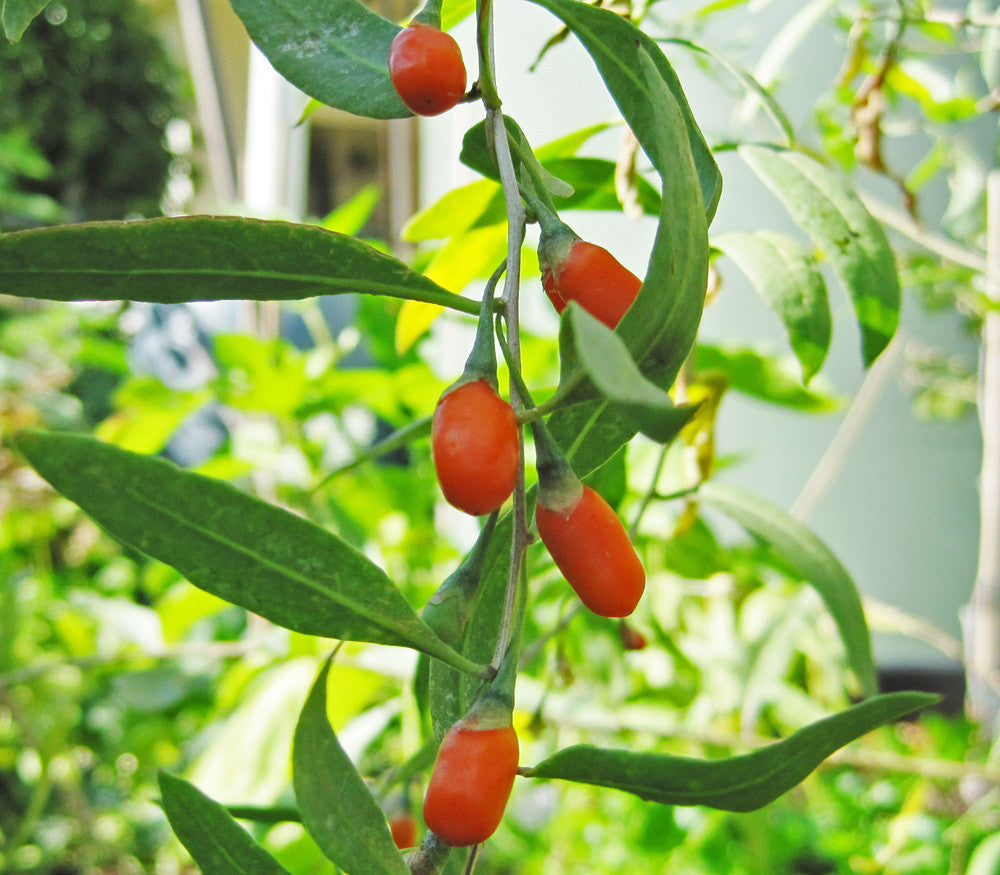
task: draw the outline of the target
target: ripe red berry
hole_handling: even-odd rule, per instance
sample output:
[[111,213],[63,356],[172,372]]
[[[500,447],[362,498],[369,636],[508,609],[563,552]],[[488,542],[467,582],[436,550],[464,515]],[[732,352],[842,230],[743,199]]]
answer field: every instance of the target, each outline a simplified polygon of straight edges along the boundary
[[408,812],[402,812],[389,819],[390,832],[397,848],[404,849],[415,847],[417,843],[417,825],[414,816]]
[[438,479],[445,497],[452,505],[470,514],[481,515],[497,510],[511,494],[516,481],[519,461],[519,437],[517,420],[511,406],[501,398],[484,378],[462,384],[446,392],[439,401],[434,414],[432,428],[432,452]]
[[452,36],[430,25],[413,23],[401,30],[392,41],[388,62],[390,78],[394,87],[407,107],[416,114],[430,116],[441,114],[456,105],[464,95],[466,87],[466,71],[460,48]]
[[587,485],[583,485],[579,498],[571,507],[555,510],[545,506],[541,495],[535,512],[539,534],[560,570],[585,605],[596,614],[607,617],[624,617],[632,613],[645,589],[645,572],[623,526],[614,511],[600,495]]
[[445,736],[438,753],[424,801],[424,819],[428,828],[447,844],[458,847],[476,844],[486,840],[495,832],[503,816],[513,785],[518,763],[519,749],[517,737],[512,725],[483,729],[463,721],[455,725]]
[[543,287],[559,314],[570,301],[576,301],[587,311],[610,328],[615,328],[634,300],[642,284],[641,280],[621,264],[603,247],[575,238],[566,253],[564,244],[561,252],[549,253],[541,252]]
[[620,636],[624,649],[633,651],[645,649],[648,643],[644,634],[623,620],[620,624],[619,629]]

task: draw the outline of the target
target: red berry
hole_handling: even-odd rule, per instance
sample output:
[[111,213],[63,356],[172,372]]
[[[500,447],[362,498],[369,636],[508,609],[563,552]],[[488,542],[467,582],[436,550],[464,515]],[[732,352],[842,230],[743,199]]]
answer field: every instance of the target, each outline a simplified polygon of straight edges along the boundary
[[447,844],[458,847],[476,844],[486,840],[495,832],[503,816],[512,788],[518,765],[519,747],[515,730],[509,725],[496,728],[479,729],[466,722],[459,722],[445,736],[438,753],[424,801],[424,819],[428,828]]
[[619,627],[620,638],[625,649],[634,651],[644,649],[648,643],[644,634],[623,620]]
[[585,605],[596,614],[607,617],[625,617],[633,612],[644,590],[645,572],[623,526],[614,511],[600,495],[587,485],[583,485],[579,500],[569,509],[554,510],[545,506],[540,498],[536,511],[536,520],[539,534],[560,570]]
[[413,23],[401,30],[392,41],[388,62],[390,78],[394,87],[407,107],[416,114],[430,116],[441,114],[456,105],[464,95],[466,87],[466,71],[460,48],[452,36],[430,25]]
[[414,816],[408,812],[402,812],[390,819],[389,824],[391,835],[397,847],[403,849],[415,847],[417,843],[417,825]]
[[604,247],[576,238],[564,258],[554,263],[543,257],[543,286],[558,313],[562,313],[569,301],[576,301],[587,311],[610,328],[615,328],[634,300],[642,284],[641,280],[621,264]]
[[486,380],[481,379],[459,385],[445,393],[439,401],[434,414],[432,428],[432,452],[438,479],[445,497],[452,505],[470,514],[481,515],[497,510],[511,494],[516,481],[519,461],[519,434],[517,421],[511,406],[499,396]]

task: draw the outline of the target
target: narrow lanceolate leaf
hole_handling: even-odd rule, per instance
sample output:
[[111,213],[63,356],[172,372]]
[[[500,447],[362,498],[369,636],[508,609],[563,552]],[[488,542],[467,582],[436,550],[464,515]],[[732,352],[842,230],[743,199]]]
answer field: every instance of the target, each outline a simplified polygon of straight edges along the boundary
[[0,0],[0,17],[2,21],[4,33],[9,41],[14,42],[19,40],[31,22],[44,8],[50,0]]
[[330,665],[328,660],[318,675],[299,718],[294,736],[292,756],[293,782],[297,804],[304,826],[325,855],[349,875],[406,875],[409,871],[391,837],[384,813],[340,744],[327,719],[327,681]]
[[878,696],[803,728],[786,739],[748,754],[721,760],[709,761],[658,753],[640,753],[581,745],[564,749],[527,772],[528,776],[538,778],[555,778],[611,788],[633,793],[645,800],[674,805],[698,805],[723,810],[745,812],[763,807],[799,783],[833,752],[877,727],[933,703],[938,698],[930,694],[902,692]]
[[[643,52],[634,60],[645,78],[641,111],[645,119],[640,143],[657,165],[662,185],[661,210],[647,270],[638,296],[616,329],[642,374],[660,389],[669,390],[694,341],[704,304],[708,265],[708,239],[705,212],[683,113],[655,59]],[[580,476],[609,459],[637,431],[604,399],[555,413],[550,422],[554,435],[566,447],[574,446],[571,461]],[[580,438],[583,428],[590,434],[585,443]]]
[[877,680],[874,665],[869,631],[858,591],[850,575],[834,554],[813,532],[782,509],[738,488],[708,481],[699,490],[700,499],[724,513],[751,533],[765,541],[819,593],[836,623],[850,663],[866,696],[877,692]]
[[475,314],[479,305],[449,292],[397,260],[353,238],[314,226],[232,217],[201,217],[86,223],[17,232],[0,236],[0,287],[4,294],[58,300],[132,300],[165,303],[228,299],[285,300],[344,293],[364,293],[427,301]]
[[778,198],[798,224],[808,233],[817,247],[831,262],[852,299],[862,338],[862,356],[865,366],[870,366],[893,337],[898,324],[900,304],[900,284],[894,256],[884,231],[844,180],[813,159],[800,153],[745,145],[738,150],[750,167]]
[[378,15],[356,0],[231,0],[231,5],[244,24],[250,37],[279,73],[309,96],[329,105],[357,115],[383,119],[411,116],[392,85],[388,70],[389,48],[400,27]]
[[617,13],[576,0],[533,0],[561,19],[577,37],[591,55],[613,98],[661,176],[668,174],[675,155],[668,150],[650,150],[649,145],[655,143],[658,135],[655,114],[650,112],[650,103],[659,99],[644,73],[643,55],[652,58],[662,83],[669,89],[681,110],[681,120],[694,160],[705,212],[710,220],[714,215],[721,192],[722,178],[715,159],[695,120],[675,72],[655,41]]
[[84,436],[31,431],[21,433],[13,440],[35,468],[54,488],[79,506],[118,540],[174,567],[194,585],[294,631],[317,636],[412,647],[474,674],[480,671],[442,641],[419,618],[383,570],[337,536],[296,515],[255,498],[226,483],[186,471],[162,459],[138,455]]
[[829,349],[832,330],[832,323],[825,282],[813,256],[796,240],[771,231],[757,231],[750,233],[725,233],[712,238],[712,243],[735,263],[750,280],[759,295],[781,319],[788,334],[790,344],[802,366],[803,382],[807,383],[820,369]]
[[250,834],[240,826],[223,805],[211,799],[187,781],[161,771],[159,778],[162,806],[174,832],[202,871],[214,875],[280,875],[288,872],[265,849],[256,844]]
[[621,416],[632,423],[641,432],[659,443],[671,442],[694,413],[694,407],[676,407],[668,393],[652,383],[641,374],[620,337],[576,303],[570,302],[562,317],[562,359],[565,365],[571,355],[601,394]]

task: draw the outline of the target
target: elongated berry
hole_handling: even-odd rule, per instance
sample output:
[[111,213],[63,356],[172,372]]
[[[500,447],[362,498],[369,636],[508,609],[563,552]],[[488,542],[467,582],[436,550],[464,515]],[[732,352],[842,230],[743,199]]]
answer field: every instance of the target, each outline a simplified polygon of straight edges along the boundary
[[416,820],[411,812],[400,812],[389,820],[390,833],[397,848],[404,849],[415,847],[417,843],[417,829]]
[[546,506],[544,493],[540,495],[536,511],[536,521],[540,537],[560,570],[586,607],[598,615],[609,617],[626,617],[635,609],[644,590],[645,572],[622,524],[614,511],[596,491],[584,484],[578,498],[567,507],[556,509]]
[[543,287],[557,311],[561,313],[570,301],[575,301],[596,318],[611,328],[615,328],[636,297],[641,286],[641,280],[619,262],[603,247],[575,237],[567,248],[565,238],[554,240],[548,251],[540,250],[540,260],[543,270]]
[[388,66],[391,82],[406,106],[417,115],[432,116],[442,113],[456,105],[465,93],[467,75],[460,48],[452,36],[435,27],[420,23],[412,23],[397,34],[391,43]]
[[518,763],[519,749],[517,736],[511,724],[494,728],[477,728],[469,722],[460,721],[446,735],[441,744],[425,796],[423,813],[426,826],[447,844],[458,847],[476,844],[486,840],[495,832],[503,816],[513,785]]
[[445,497],[453,506],[473,515],[481,515],[497,510],[512,493],[517,477],[519,458],[519,436],[517,420],[511,406],[501,398],[484,378],[461,384],[445,393],[438,402],[432,422],[432,452],[438,479]]

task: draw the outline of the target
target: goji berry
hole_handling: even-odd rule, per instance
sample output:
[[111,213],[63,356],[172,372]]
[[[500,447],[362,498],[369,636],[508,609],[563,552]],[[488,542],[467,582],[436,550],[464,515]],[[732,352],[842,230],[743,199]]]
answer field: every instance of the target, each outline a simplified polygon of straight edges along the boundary
[[627,650],[632,650],[632,651],[645,649],[648,643],[646,637],[643,633],[624,621],[619,624],[619,632],[623,647]]
[[596,614],[607,617],[625,617],[633,612],[644,590],[645,572],[625,529],[615,512],[597,492],[584,483],[578,496],[566,506],[554,508],[546,506],[544,490],[540,495],[536,511],[536,521],[540,537],[560,570],[585,605]]
[[503,816],[513,785],[518,763],[519,747],[516,733],[511,725],[489,728],[477,728],[474,722],[466,720],[456,724],[445,736],[439,750],[425,797],[423,813],[426,826],[445,843],[458,847],[476,844],[486,840],[495,832]]
[[510,405],[502,399],[484,378],[463,383],[446,392],[438,402],[432,422],[432,451],[436,472],[445,498],[454,506],[475,516],[489,513],[500,507],[513,491],[517,476],[519,461],[519,435],[516,417]]
[[575,301],[596,318],[613,330],[635,299],[642,284],[641,280],[619,262],[605,248],[575,237],[568,249],[557,241],[550,251],[540,250],[540,260],[543,270],[543,287],[557,311],[561,313],[570,301]]
[[402,29],[394,38],[391,44],[388,65],[391,82],[406,106],[416,114],[427,116],[437,115],[455,106],[465,93],[467,75],[460,47],[452,36],[431,25],[415,22]]
[[397,847],[403,849],[415,847],[417,843],[417,825],[414,816],[408,812],[401,812],[390,819],[389,824],[391,835]]

